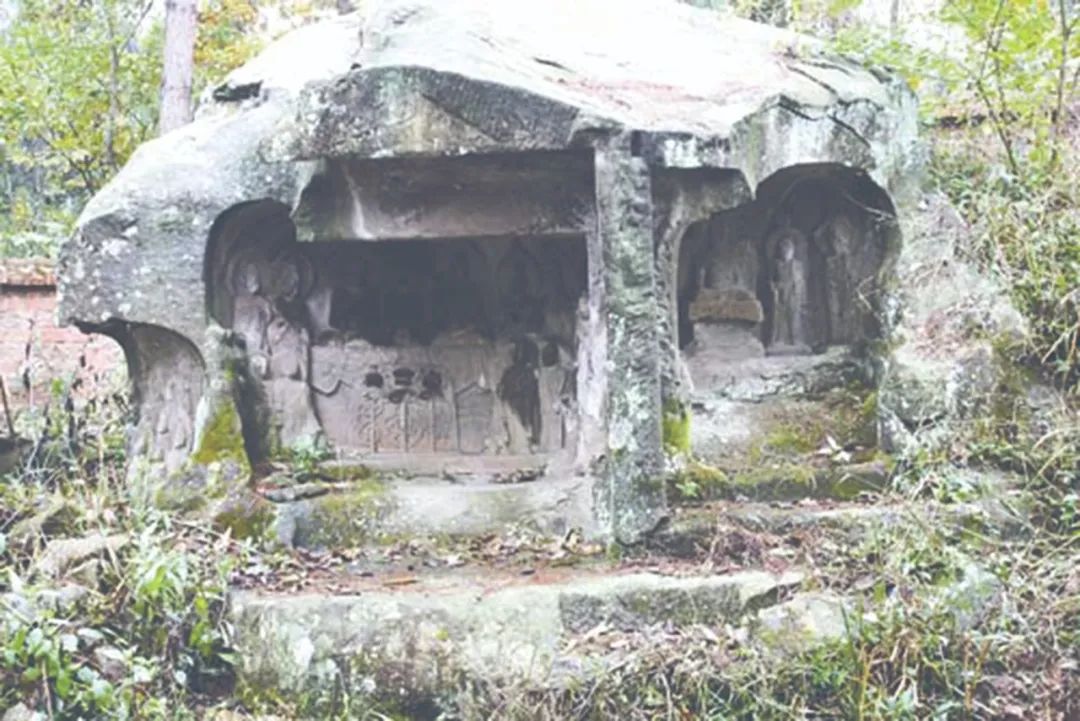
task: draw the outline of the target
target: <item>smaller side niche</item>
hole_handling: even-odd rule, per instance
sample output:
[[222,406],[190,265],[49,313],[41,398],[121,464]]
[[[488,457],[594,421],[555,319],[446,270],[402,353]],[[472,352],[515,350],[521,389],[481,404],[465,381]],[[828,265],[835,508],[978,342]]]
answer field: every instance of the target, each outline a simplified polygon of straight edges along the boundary
[[235,332],[245,346],[251,383],[249,397],[241,410],[250,454],[257,460],[279,448],[293,446],[316,438],[321,432],[310,389],[313,307],[317,307],[315,269],[307,253],[296,243],[295,228],[284,205],[269,200],[238,205],[221,215],[211,232],[206,258],[206,275],[209,313],[220,325]]
[[765,320],[764,306],[758,296],[758,279],[761,263],[753,237],[753,215],[742,209],[716,214],[712,219],[692,227],[682,247],[683,256],[680,260],[680,268],[686,268],[685,274],[680,280],[680,345],[701,362],[719,363],[763,356],[765,352],[762,336],[762,325]]
[[186,463],[195,443],[195,418],[197,405],[203,391],[205,369],[199,352],[187,339],[166,328],[145,324],[132,324],[119,333],[118,340],[125,349],[139,413],[133,437],[133,452],[161,462],[169,472],[178,470]]
[[845,169],[815,167],[782,171],[760,185],[757,198],[751,203],[715,215],[690,227],[681,245],[678,272],[679,342],[690,376],[699,390],[705,390],[713,378],[757,358],[816,355],[836,346],[861,347],[878,335],[877,312],[879,277],[891,239],[896,232],[895,214],[883,192],[869,181]]

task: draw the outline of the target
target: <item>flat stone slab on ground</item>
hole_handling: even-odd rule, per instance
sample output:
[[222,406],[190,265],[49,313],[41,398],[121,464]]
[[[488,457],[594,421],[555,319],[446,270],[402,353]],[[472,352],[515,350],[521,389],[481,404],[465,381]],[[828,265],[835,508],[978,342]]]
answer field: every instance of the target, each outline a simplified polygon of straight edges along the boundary
[[370,678],[383,689],[389,683],[415,694],[432,693],[452,679],[469,678],[524,682],[541,687],[561,684],[602,669],[604,660],[567,652],[569,640],[598,627],[632,631],[660,624],[675,626],[736,624],[744,615],[775,603],[804,579],[801,572],[748,571],[724,575],[666,576],[654,573],[592,574],[568,569],[556,575],[450,574],[420,579],[397,588],[385,587],[347,595],[308,594],[294,595],[239,591],[230,599],[243,680],[260,689],[294,693],[340,683],[359,684]]

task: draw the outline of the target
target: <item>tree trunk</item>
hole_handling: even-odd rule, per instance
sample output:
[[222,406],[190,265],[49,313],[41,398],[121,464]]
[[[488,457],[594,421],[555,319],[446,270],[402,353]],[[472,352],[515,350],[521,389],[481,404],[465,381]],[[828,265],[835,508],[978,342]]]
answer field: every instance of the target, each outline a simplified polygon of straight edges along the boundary
[[164,56],[159,132],[164,134],[191,121],[192,117],[191,95],[197,20],[196,0],[166,0]]

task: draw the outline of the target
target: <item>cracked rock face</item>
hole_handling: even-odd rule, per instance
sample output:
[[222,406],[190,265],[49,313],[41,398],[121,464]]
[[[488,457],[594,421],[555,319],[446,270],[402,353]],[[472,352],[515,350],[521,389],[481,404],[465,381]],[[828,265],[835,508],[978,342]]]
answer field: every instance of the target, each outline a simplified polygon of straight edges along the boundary
[[904,227],[919,209],[920,148],[913,95],[897,80],[824,55],[814,40],[664,0],[547,0],[522,5],[471,0],[387,1],[374,10],[291,32],[208,94],[193,123],[141,147],[121,173],[88,204],[60,259],[61,319],[115,337],[125,349],[140,415],[131,440],[138,456],[175,474],[220,458],[260,460],[292,447],[328,440],[339,453],[419,476],[444,475],[449,465],[478,480],[525,471],[531,480],[579,477],[591,485],[593,532],[633,542],[666,516],[662,477],[671,448],[666,417],[686,419],[697,399],[722,396],[727,388],[802,388],[813,357],[842,355],[871,383],[923,364],[905,323]]

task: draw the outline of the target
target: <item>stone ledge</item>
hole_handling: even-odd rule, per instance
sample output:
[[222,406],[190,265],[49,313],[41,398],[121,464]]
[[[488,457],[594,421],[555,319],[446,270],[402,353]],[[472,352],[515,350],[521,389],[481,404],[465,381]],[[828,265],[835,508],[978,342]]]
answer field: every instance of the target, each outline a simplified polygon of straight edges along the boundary
[[263,693],[306,693],[328,688],[373,687],[384,693],[409,696],[435,695],[466,678],[525,683],[538,688],[563,687],[604,669],[605,659],[575,650],[575,636],[601,627],[633,632],[660,623],[677,627],[734,624],[747,614],[776,603],[803,581],[802,572],[748,571],[724,575],[678,577],[647,573],[601,575],[570,571],[556,582],[486,574],[452,580],[431,579],[396,591],[384,589],[356,595],[269,595],[256,592],[234,592],[230,610],[236,629],[242,682]]
[[650,545],[676,557],[693,557],[699,548],[708,547],[715,536],[725,528],[743,529],[750,532],[783,535],[799,531],[822,531],[852,543],[864,540],[879,530],[910,525],[973,531],[997,538],[1021,538],[1031,531],[1024,514],[1030,500],[1023,493],[952,504],[935,502],[898,502],[873,504],[829,503],[808,506],[804,505],[765,503],[721,503],[695,508],[682,509],[666,529],[650,541]]
[[545,533],[561,535],[573,528],[583,529],[588,537],[596,534],[590,512],[594,479],[584,477],[550,478],[528,483],[457,483],[434,480],[373,480],[352,484],[336,484],[326,489],[303,487],[296,489],[291,501],[288,489],[273,491],[277,513],[275,532],[278,540],[287,546],[311,548],[330,548],[356,545],[393,538],[437,534],[456,535],[480,535],[526,524]]

